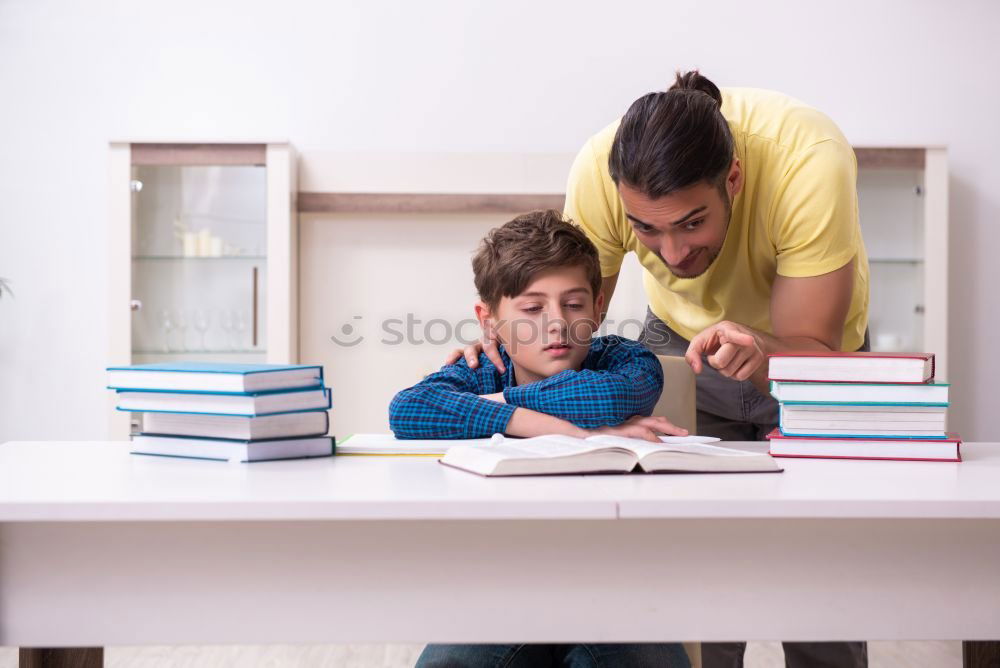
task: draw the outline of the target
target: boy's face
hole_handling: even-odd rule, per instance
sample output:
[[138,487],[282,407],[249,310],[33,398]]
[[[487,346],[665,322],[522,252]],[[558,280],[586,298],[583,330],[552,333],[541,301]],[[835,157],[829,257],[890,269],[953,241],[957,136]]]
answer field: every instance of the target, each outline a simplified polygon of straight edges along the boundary
[[603,295],[594,295],[584,269],[579,266],[554,268],[538,274],[521,294],[511,298],[503,297],[493,312],[482,302],[477,304],[476,311],[482,327],[504,345],[515,366],[517,382],[523,384],[549,377],[565,370],[579,370],[588,352],[603,301]]

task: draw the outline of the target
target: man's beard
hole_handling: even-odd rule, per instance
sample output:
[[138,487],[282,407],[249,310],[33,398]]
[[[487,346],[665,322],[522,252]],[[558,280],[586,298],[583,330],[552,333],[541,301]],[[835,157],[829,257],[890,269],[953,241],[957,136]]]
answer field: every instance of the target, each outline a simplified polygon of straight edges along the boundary
[[696,274],[679,274],[667,263],[658,252],[657,255],[668,269],[674,277],[684,279],[691,279],[699,277],[708,271],[721,251],[721,245],[714,248],[706,249],[709,254],[709,260],[705,267]]

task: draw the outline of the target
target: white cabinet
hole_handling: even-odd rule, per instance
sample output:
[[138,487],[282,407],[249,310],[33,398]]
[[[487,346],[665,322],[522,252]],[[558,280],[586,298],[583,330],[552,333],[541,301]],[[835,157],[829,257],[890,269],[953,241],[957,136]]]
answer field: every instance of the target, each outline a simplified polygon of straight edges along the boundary
[[[113,143],[110,148],[109,359],[110,365],[185,360],[291,363],[297,360],[297,269],[296,262],[295,159],[289,144],[177,144]],[[113,437],[125,437],[129,430],[128,414],[112,412],[111,429]]]
[[861,225],[870,263],[870,297],[869,326],[873,351],[923,351],[936,353],[938,378],[947,379],[948,189],[947,156],[945,148],[856,148],[859,161],[858,193]]

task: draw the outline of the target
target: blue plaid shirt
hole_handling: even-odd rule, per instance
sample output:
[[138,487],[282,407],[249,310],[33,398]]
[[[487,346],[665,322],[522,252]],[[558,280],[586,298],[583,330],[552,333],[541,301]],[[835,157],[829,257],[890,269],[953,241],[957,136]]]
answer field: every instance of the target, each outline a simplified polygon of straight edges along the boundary
[[[663,382],[662,368],[656,356],[638,342],[616,336],[605,336],[593,339],[580,371],[567,370],[533,383],[516,387],[511,359],[501,345],[500,351],[506,370],[502,375],[485,354],[480,354],[478,369],[471,369],[464,358],[428,376],[418,384],[398,393],[389,406],[389,425],[396,437],[402,439],[455,439],[487,437],[495,433],[504,433],[515,408],[521,407],[558,417],[585,429],[618,424],[635,415],[650,415],[661,393]],[[506,403],[485,399],[481,395],[502,392]]]

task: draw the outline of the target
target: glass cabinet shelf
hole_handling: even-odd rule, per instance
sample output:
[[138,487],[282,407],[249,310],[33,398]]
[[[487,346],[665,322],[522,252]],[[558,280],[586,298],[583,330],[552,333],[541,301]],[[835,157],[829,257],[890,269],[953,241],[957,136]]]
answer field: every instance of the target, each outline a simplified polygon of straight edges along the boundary
[[266,354],[266,350],[257,348],[255,349],[219,349],[197,350],[174,350],[170,351],[156,350],[134,350],[133,353],[139,355],[183,356],[194,355],[223,355],[236,354],[240,355],[253,354]]
[[266,256],[262,255],[233,255],[211,256],[194,256],[172,255],[137,255],[132,258],[134,260],[168,260],[213,261],[252,260],[259,261],[266,260]]

